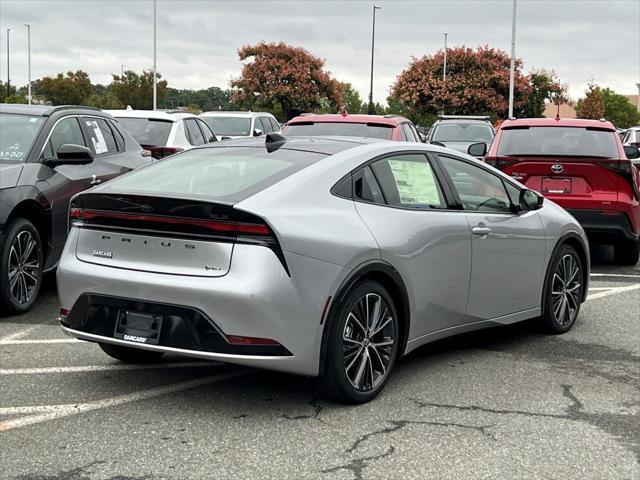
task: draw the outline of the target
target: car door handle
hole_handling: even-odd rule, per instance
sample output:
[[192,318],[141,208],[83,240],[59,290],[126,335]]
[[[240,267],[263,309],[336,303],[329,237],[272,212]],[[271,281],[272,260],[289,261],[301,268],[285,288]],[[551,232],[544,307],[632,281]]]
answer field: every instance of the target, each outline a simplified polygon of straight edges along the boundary
[[100,178],[99,180],[95,174],[94,175],[93,173],[92,178],[90,182],[90,185],[93,186],[100,184],[102,181]]
[[472,233],[475,235],[484,237],[488,235],[492,232],[491,228],[485,227],[475,227],[473,228],[472,229]]

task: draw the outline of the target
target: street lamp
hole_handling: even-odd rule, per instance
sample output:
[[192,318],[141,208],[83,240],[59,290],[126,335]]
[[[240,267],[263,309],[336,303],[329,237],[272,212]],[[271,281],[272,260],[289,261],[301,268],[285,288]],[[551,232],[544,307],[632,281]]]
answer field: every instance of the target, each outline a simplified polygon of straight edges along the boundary
[[372,36],[371,59],[370,82],[369,104],[368,109],[369,114],[374,114],[373,97],[373,80],[374,58],[375,31],[376,14],[376,10],[383,8],[378,6],[373,5],[373,21]]
[[638,87],[638,91],[637,106],[639,112],[640,110],[640,82],[638,83],[636,83],[637,89]]
[[121,80],[123,79],[124,75],[124,70],[125,64],[121,64]]
[[157,107],[157,90],[156,67],[156,55],[157,33],[157,4],[156,0],[153,0],[153,110],[155,111]]
[[7,28],[7,97],[10,96],[11,92],[10,87],[10,33],[12,30],[11,28]]
[[30,106],[32,102],[31,81],[31,28],[31,24],[23,24],[27,28],[28,40],[28,103]]
[[[443,85],[446,85],[446,79],[447,57],[447,43],[448,33],[446,32],[442,35],[444,35],[444,52],[443,73]],[[444,116],[445,110],[445,106],[443,101],[442,115],[443,114]]]
[[511,48],[510,71],[509,98],[509,109],[508,118],[513,118],[514,102],[514,94],[515,60],[515,53],[516,31],[516,18],[517,0],[513,0],[512,23],[512,33]]

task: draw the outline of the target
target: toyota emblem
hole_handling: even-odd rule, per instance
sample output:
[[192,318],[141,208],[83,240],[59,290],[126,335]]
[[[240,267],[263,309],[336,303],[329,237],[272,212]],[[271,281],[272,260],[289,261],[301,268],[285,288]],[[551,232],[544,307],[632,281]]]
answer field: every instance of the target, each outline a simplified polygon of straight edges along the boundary
[[562,165],[558,164],[554,164],[551,168],[552,172],[558,174],[562,173],[564,169]]

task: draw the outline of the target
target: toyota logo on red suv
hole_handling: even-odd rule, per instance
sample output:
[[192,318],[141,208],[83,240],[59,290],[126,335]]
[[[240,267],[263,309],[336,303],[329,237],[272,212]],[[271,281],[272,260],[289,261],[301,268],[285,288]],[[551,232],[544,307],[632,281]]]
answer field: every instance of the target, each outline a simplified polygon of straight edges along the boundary
[[554,164],[551,168],[552,172],[558,174],[562,173],[564,169],[562,165],[558,164]]

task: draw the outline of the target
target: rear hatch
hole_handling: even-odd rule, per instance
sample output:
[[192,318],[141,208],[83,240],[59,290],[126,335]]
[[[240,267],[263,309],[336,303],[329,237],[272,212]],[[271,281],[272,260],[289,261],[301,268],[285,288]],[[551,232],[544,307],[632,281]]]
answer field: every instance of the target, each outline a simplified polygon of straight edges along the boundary
[[566,208],[576,208],[606,210],[616,208],[625,162],[619,159],[619,154],[613,131],[606,129],[575,127],[539,127],[520,126],[502,129],[496,156],[485,156],[485,162],[502,170],[528,187],[541,193]]

